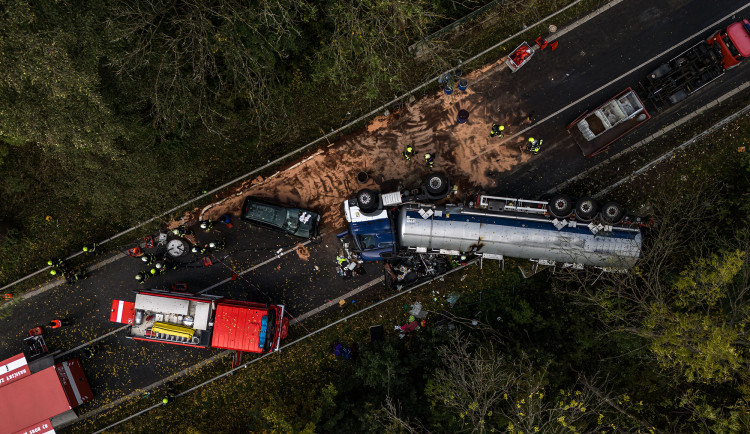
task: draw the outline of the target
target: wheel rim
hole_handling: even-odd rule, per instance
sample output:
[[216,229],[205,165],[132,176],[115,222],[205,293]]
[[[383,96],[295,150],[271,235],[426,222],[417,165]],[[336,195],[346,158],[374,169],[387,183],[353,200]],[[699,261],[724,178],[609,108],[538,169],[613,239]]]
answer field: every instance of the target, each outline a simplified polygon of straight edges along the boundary
[[371,198],[369,194],[361,194],[359,200],[363,205],[369,205],[367,204],[371,203]]
[[429,184],[431,188],[437,190],[441,188],[443,184],[442,180],[438,177],[434,177],[429,180]]

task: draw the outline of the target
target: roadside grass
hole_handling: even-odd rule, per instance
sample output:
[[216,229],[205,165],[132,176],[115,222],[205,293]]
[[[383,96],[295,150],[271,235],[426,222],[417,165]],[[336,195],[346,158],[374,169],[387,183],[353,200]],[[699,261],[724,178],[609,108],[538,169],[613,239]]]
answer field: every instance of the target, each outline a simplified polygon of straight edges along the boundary
[[[502,35],[518,32],[521,23],[532,22],[572,2],[558,0],[546,2],[508,2],[513,8],[506,11],[502,2],[452,32],[462,36],[450,38],[444,50],[427,62],[412,62],[410,80],[401,87],[384,88],[379,98],[369,99],[357,94],[346,99],[339,97],[335,83],[317,87],[301,76],[295,96],[283,105],[290,110],[283,115],[292,123],[281,122],[260,139],[256,131],[244,124],[240,116],[231,120],[226,138],[196,131],[182,139],[158,140],[155,134],[145,128],[135,133],[131,142],[123,144],[123,157],[114,162],[93,161],[90,179],[85,182],[70,182],[73,175],[38,149],[19,155],[12,155],[4,167],[8,179],[14,180],[11,196],[16,213],[9,218],[13,226],[0,243],[0,254],[4,259],[0,269],[0,281],[8,283],[32,270],[43,267],[48,258],[69,256],[85,244],[107,238],[121,230],[196,196],[202,191],[227,181],[280,156],[388,101],[390,95],[400,94],[450,66],[456,66],[460,59],[491,45]],[[462,68],[466,71],[504,54],[522,39],[546,33],[546,28],[534,28],[497,50]],[[566,11],[555,20],[558,26],[586,13],[607,2],[602,0],[587,0]],[[40,277],[6,291],[16,296],[47,280]],[[414,96],[420,97],[440,88],[435,82]],[[330,142],[363,126],[364,121],[331,138]],[[109,244],[120,248],[132,242],[124,240]],[[24,173],[35,173],[33,181],[24,178]],[[493,16],[503,16],[498,22],[486,21]],[[267,169],[268,174],[289,162]],[[139,235],[146,235],[151,230],[139,230]],[[87,159],[85,154],[70,158]]]

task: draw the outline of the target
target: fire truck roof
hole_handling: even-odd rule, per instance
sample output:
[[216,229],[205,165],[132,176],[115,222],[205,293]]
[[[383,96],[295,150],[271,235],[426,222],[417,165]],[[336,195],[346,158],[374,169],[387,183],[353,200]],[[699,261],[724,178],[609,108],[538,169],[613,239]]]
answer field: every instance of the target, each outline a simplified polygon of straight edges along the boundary
[[243,304],[222,302],[217,304],[211,346],[215,348],[221,348],[246,352],[259,353],[269,351],[260,345],[265,345],[263,337],[273,325],[274,318],[268,318],[269,312],[268,308],[255,308]]
[[[0,388],[0,406],[3,410],[3,416],[0,422],[3,432],[15,433],[36,423],[44,421],[72,409],[54,366],[33,374]],[[1,377],[5,380],[5,374]]]

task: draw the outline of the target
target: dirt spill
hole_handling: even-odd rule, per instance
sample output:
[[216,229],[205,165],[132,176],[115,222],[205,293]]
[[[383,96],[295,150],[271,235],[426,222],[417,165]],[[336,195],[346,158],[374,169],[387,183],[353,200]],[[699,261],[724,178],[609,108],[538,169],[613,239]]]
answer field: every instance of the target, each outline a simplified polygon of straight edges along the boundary
[[[503,124],[508,135],[523,128],[524,115],[518,108],[519,103],[509,94],[492,94],[498,80],[504,71],[490,71],[491,77],[484,77],[473,86],[471,81],[488,71],[476,71],[466,76],[470,87],[464,92],[456,90],[451,96],[440,93],[425,97],[387,117],[381,116],[374,119],[365,130],[343,137],[324,151],[265,180],[260,177],[244,182],[242,188],[237,188],[232,196],[206,208],[202,219],[216,219],[223,214],[239,215],[242,203],[247,194],[264,197],[314,210],[323,214],[323,225],[331,229],[345,227],[341,203],[362,188],[378,188],[385,183],[390,189],[400,184],[411,187],[426,177],[429,171],[424,162],[424,153],[429,152],[436,156],[434,170],[445,172],[459,185],[481,189],[490,186],[492,181],[488,174],[507,171],[528,160],[530,156],[520,150],[524,139],[519,138],[497,146],[502,139],[488,137],[492,122]],[[411,143],[419,154],[407,162],[400,153]],[[457,116],[460,109],[468,110],[470,115],[467,123],[457,124]],[[359,183],[355,177],[361,171],[367,172],[371,178],[365,183]],[[473,158],[491,145],[498,148],[478,158]]]

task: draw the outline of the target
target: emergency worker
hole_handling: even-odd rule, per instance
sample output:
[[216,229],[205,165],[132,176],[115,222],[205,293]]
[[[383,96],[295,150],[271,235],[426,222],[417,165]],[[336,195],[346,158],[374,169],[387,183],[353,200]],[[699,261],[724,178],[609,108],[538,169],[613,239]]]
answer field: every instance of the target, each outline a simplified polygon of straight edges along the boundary
[[493,123],[491,129],[489,137],[496,137],[494,136],[502,137],[504,136],[502,132],[506,128],[502,125],[500,125]]
[[150,275],[144,272],[138,272],[140,273],[136,274],[135,278],[139,283],[143,284],[150,276]]
[[213,227],[213,222],[210,220],[200,221],[200,228],[206,231],[210,231]]
[[414,149],[413,145],[409,145],[406,149],[402,154],[404,158],[408,161],[410,161],[412,157],[416,155],[417,153]]
[[430,169],[432,169],[434,164],[434,156],[430,153],[426,153],[424,157],[425,157],[425,161],[427,165]]
[[539,153],[543,140],[537,140],[532,137],[528,138],[529,143],[527,149],[531,154],[535,155]]
[[225,241],[223,240],[217,240],[219,241],[211,242],[207,245],[211,249],[216,250],[220,250],[224,248],[225,248]]

